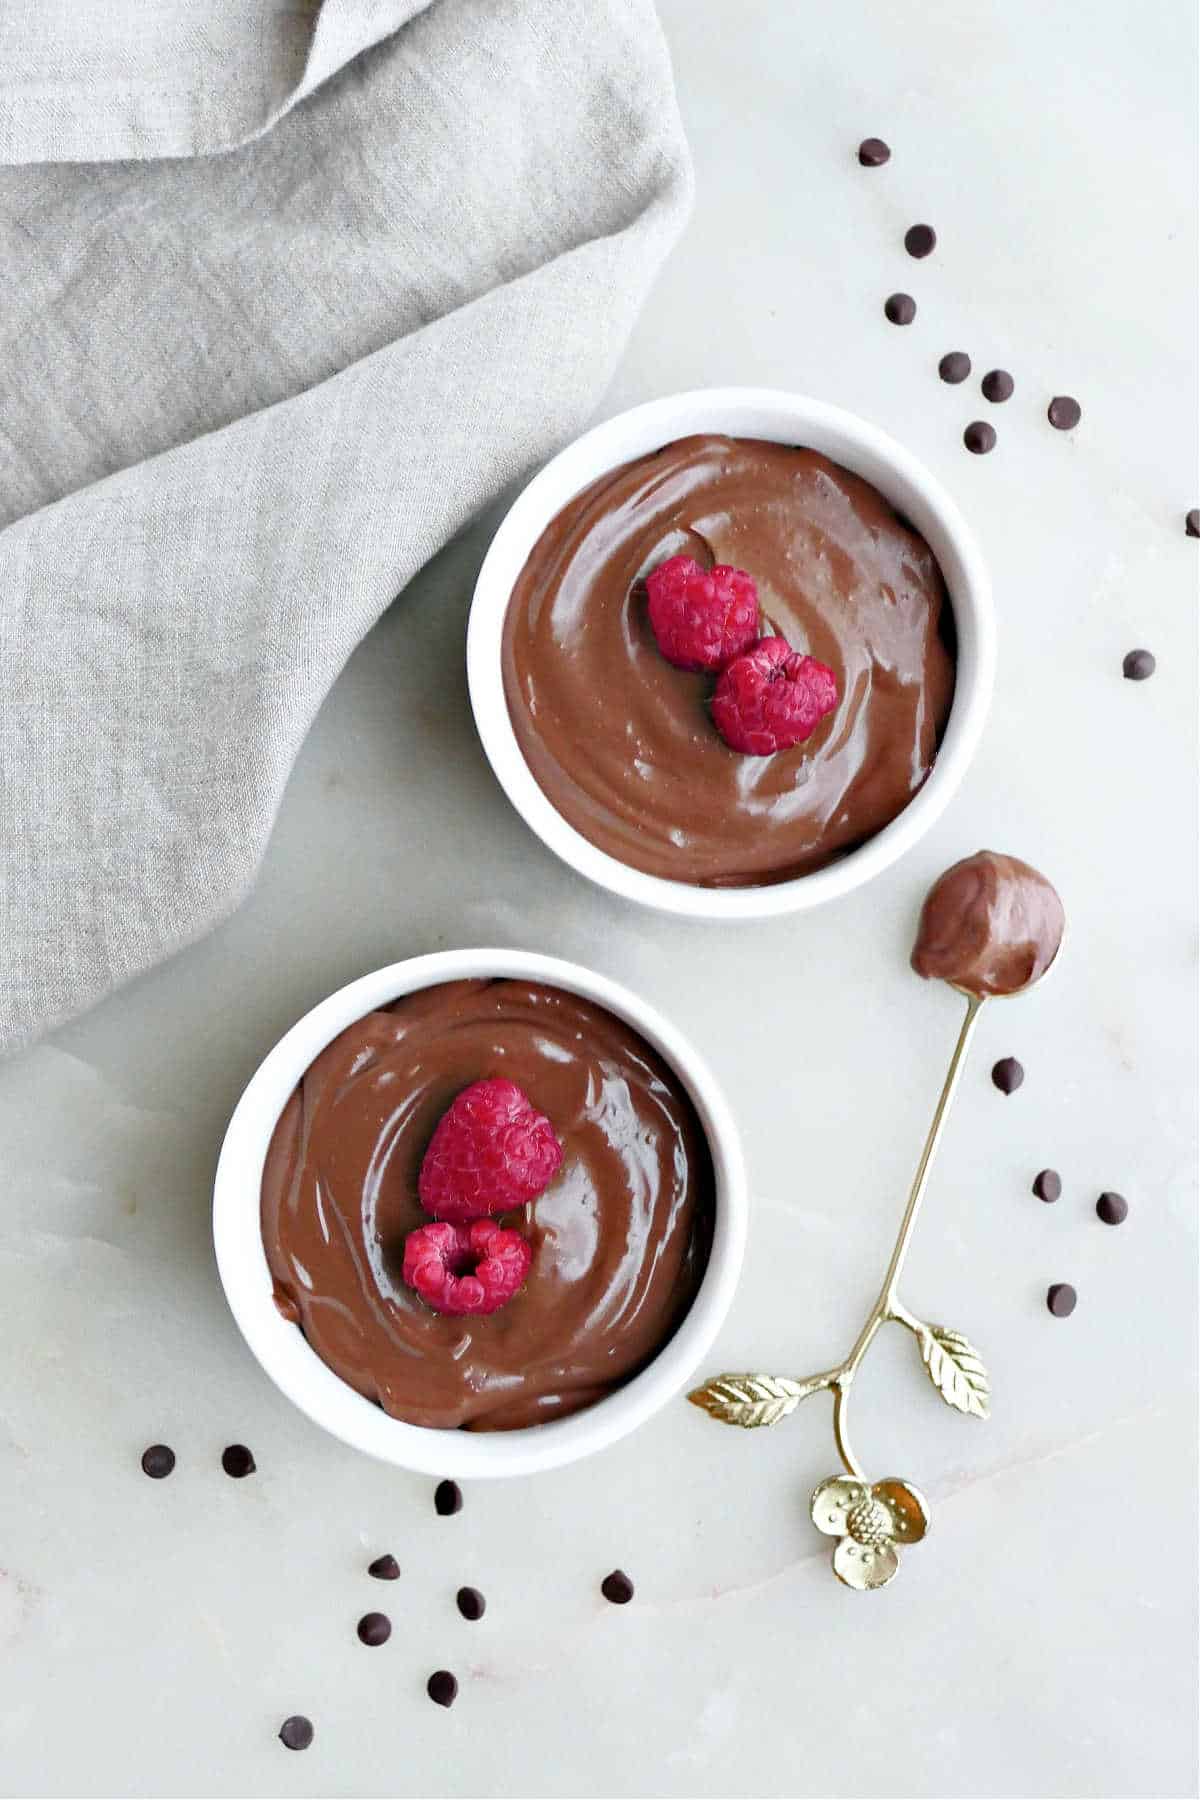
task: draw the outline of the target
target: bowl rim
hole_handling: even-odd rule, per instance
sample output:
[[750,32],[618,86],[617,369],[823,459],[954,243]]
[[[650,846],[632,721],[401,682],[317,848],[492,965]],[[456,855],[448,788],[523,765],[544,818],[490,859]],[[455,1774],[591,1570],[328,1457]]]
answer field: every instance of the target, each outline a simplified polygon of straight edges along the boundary
[[[882,429],[846,410],[784,389],[730,386],[670,394],[621,412],[577,437],[536,473],[512,502],[493,537],[476,579],[467,632],[468,687],[477,730],[489,763],[509,799],[531,830],[566,864],[602,887],[636,903],[676,915],[716,920],[775,917],[808,909],[854,890],[889,867],[931,829],[955,793],[978,746],[989,707],[995,672],[995,630],[988,571],[972,531],[942,482],[916,457]],[[539,787],[518,744],[504,692],[501,657],[503,625],[514,581],[542,530],[565,504],[599,475],[678,437],[705,430],[802,444],[828,455],[875,485],[929,542],[946,580],[958,638],[955,694],[939,753],[926,783],[893,822],[847,856],[815,872],[765,886],[707,888],[648,874],[601,850],[566,821]]]
[[[708,1352],[729,1310],[741,1270],[747,1230],[746,1178],[739,1133],[720,1085],[689,1039],[653,1006],[619,983],[575,962],[510,948],[468,948],[401,959],[347,983],[306,1012],[262,1059],[235,1107],[222,1144],[213,1185],[213,1239],[219,1276],[235,1321],[253,1356],[282,1393],[319,1426],[354,1448],[417,1473],[474,1479],[521,1475],[561,1466],[607,1447],[646,1421],[684,1386]],[[418,1426],[392,1418],[338,1377],[277,1310],[259,1222],[261,1178],[269,1141],[286,1100],[315,1056],[342,1030],[380,1004],[444,982],[489,976],[540,981],[596,1002],[632,1026],[666,1059],[690,1095],[708,1140],[715,1178],[715,1216],[710,1256],[692,1305],[672,1338],[632,1380],[578,1414],[513,1431],[482,1433]]]

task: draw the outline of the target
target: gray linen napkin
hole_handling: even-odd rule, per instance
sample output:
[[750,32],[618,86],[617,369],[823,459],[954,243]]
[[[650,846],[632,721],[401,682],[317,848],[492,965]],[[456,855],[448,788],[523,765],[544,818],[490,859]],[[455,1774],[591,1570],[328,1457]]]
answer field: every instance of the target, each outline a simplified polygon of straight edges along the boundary
[[321,6],[177,0],[150,9],[66,0],[11,0],[0,12],[0,155],[0,270],[0,1051],[12,1050],[215,925],[252,884],[293,759],[319,704],[351,650],[416,569],[498,491],[580,428],[602,395],[642,298],[686,213],[691,179],[663,44],[649,0],[330,0]]

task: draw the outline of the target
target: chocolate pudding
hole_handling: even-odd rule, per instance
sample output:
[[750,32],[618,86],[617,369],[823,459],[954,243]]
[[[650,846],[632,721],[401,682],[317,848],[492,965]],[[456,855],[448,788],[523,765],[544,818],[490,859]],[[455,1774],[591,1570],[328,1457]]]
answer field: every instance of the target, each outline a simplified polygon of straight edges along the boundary
[[1001,996],[1016,993],[1039,979],[1057,956],[1065,928],[1065,912],[1057,892],[1042,874],[1017,858],[983,850],[949,868],[932,887],[924,903],[911,960],[915,971],[925,977],[941,979],[974,996]]
[[[514,586],[503,633],[503,677],[512,726],[530,770],[555,809],[584,837],[622,862],[659,877],[704,886],[769,885],[820,868],[877,833],[904,809],[930,772],[953,696],[952,614],[933,552],[871,485],[816,452],[770,442],[714,436],[691,436],[608,473],[576,497],[544,530]],[[763,628],[832,668],[840,703],[804,743],[762,758],[739,754],[723,742],[707,713],[713,678],[679,671],[660,655],[649,624],[643,577],[660,562],[678,553],[748,571],[757,584]]]
[[[281,1114],[267,1153],[262,1183],[261,1226],[277,1304],[334,1372],[397,1419],[424,1426],[499,1430],[528,1426],[581,1409],[626,1381],[668,1341],[693,1300],[706,1264],[713,1220],[714,1176],[704,1132],[677,1076],[633,1029],[588,1000],[535,983],[504,979],[455,982],[411,994],[349,1026],[313,1062]],[[559,1172],[539,1198],[498,1221],[525,1234],[534,1254],[526,1284],[506,1305],[488,1316],[449,1316],[431,1310],[401,1278],[405,1234],[429,1221],[417,1199],[417,1173],[435,1127],[452,1100],[468,1084],[491,1076],[513,1080],[551,1121],[565,1152]]]

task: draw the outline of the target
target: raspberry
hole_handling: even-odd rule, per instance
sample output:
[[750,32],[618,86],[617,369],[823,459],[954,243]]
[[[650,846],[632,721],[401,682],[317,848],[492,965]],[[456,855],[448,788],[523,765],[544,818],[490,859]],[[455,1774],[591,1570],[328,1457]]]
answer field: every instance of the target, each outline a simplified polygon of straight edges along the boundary
[[563,1150],[548,1119],[536,1111],[523,1091],[509,1080],[479,1080],[462,1090],[439,1122],[422,1162],[417,1186],[421,1204],[434,1218],[462,1223],[524,1205],[544,1190],[561,1165]]
[[532,1261],[532,1249],[519,1232],[503,1228],[490,1219],[477,1219],[468,1224],[435,1222],[410,1232],[405,1241],[402,1277],[437,1312],[450,1315],[491,1314],[503,1306],[522,1286]]
[[717,683],[712,703],[712,717],[727,745],[749,755],[764,756],[803,742],[836,706],[839,698],[834,672],[813,657],[793,651],[783,637],[762,637],[726,667]]
[[750,574],[727,565],[717,565],[706,571],[692,557],[677,554],[661,564],[646,577],[650,621],[660,653],[674,666],[693,671],[716,671],[754,642],[758,629],[758,605],[756,585]]

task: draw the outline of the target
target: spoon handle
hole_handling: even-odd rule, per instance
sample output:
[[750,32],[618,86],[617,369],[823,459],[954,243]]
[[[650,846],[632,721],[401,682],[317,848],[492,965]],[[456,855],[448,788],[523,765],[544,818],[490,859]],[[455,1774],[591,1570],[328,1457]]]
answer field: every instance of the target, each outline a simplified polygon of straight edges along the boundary
[[895,1292],[915,1227],[917,1217],[952,1100],[955,1094],[975,1028],[984,1004],[984,995],[969,995],[965,1014],[911,1188],[897,1239],[881,1289],[880,1306],[885,1313],[895,1306]]
[[848,1438],[847,1418],[850,1390],[869,1347],[884,1324],[892,1320],[908,1329],[918,1342],[926,1369],[945,1402],[980,1419],[988,1417],[988,1383],[986,1371],[973,1346],[962,1334],[925,1323],[900,1302],[898,1286],[937,1149],[985,997],[967,994],[967,1007],[903,1213],[895,1245],[875,1301],[847,1358],[835,1367],[804,1379],[755,1373],[724,1374],[694,1390],[688,1398],[719,1421],[744,1427],[771,1426],[794,1411],[801,1400],[822,1389],[833,1392],[833,1432],[842,1463],[851,1478],[866,1479]]
[[863,1480],[863,1471],[849,1441],[846,1420],[849,1391],[861,1362],[882,1325],[890,1319],[907,1327],[924,1346],[930,1330],[901,1303],[897,1290],[933,1161],[985,997],[969,995],[967,1008],[909,1194],[893,1251],[879,1293],[846,1361],[833,1375],[834,1412],[833,1421],[835,1440],[843,1464],[849,1475]]

